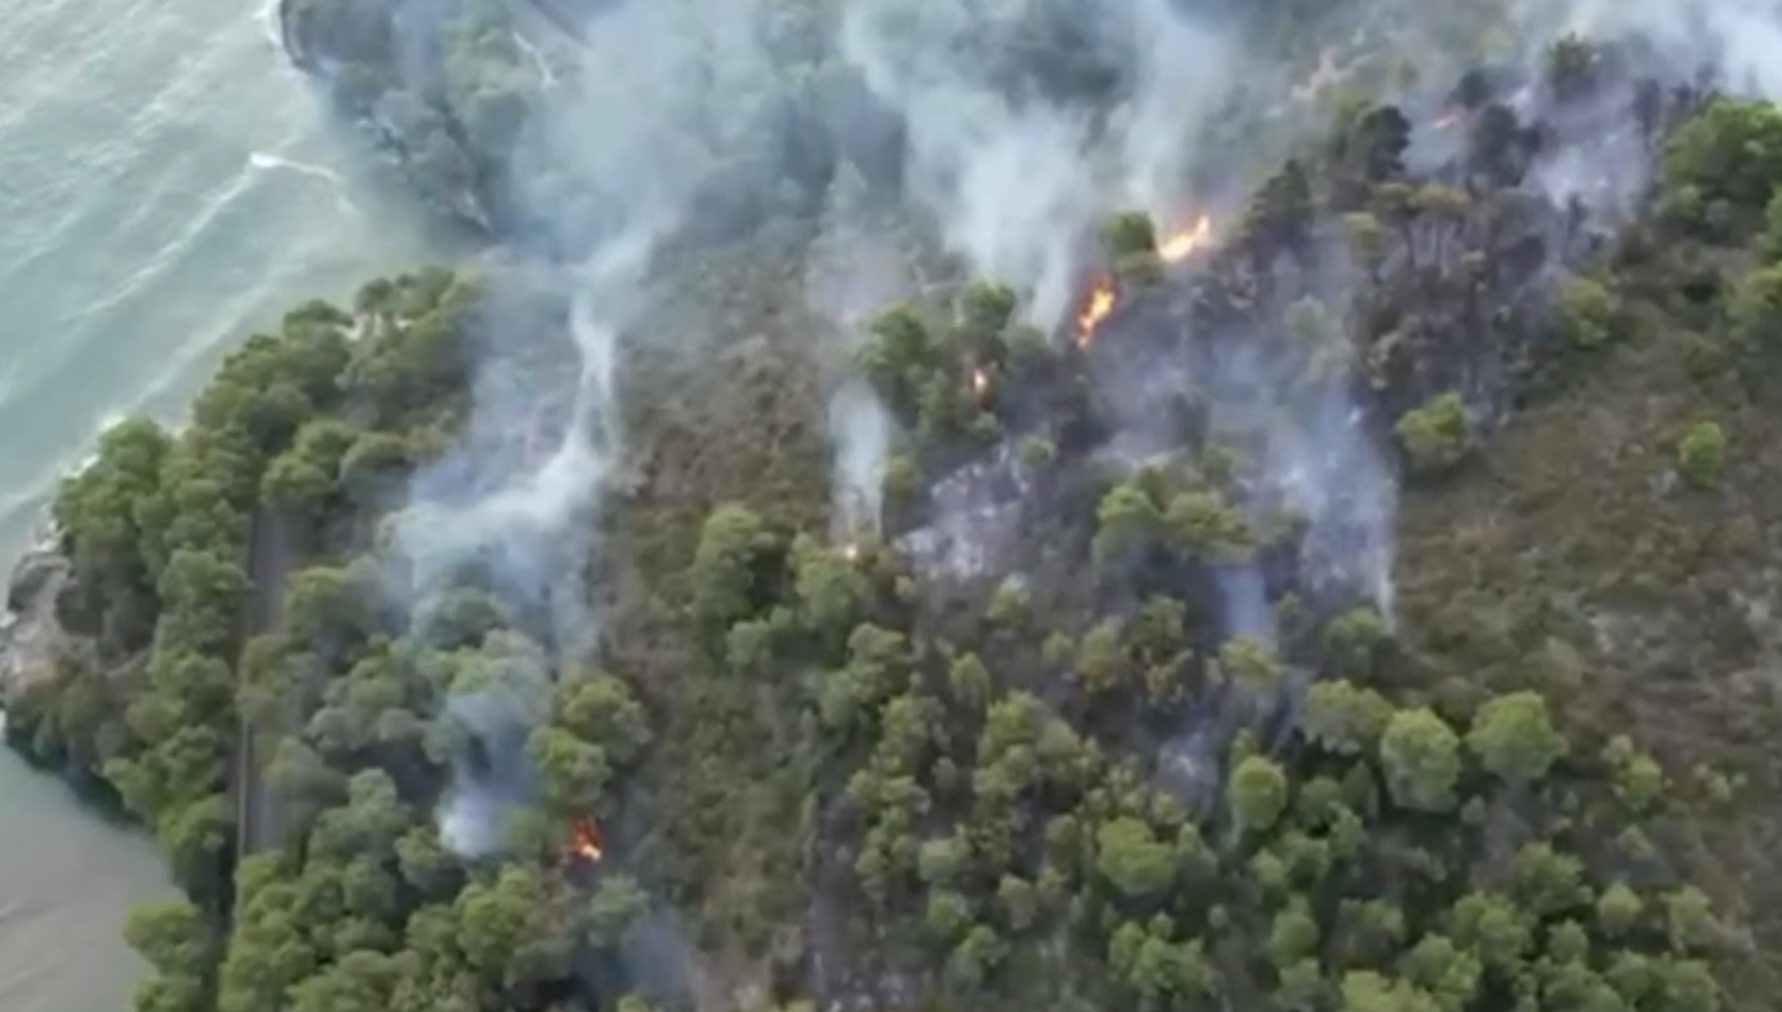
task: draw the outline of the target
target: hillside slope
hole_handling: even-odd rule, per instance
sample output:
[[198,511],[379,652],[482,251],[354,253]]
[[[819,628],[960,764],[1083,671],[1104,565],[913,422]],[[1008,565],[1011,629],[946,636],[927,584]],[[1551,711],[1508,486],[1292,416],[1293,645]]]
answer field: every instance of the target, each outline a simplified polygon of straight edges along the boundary
[[[861,249],[797,199],[722,242],[698,219],[646,254],[584,264],[493,258],[476,279],[435,270],[367,283],[348,308],[311,302],[231,356],[178,433],[139,419],[113,429],[54,509],[68,574],[53,602],[64,644],[49,675],[8,693],[7,741],[46,766],[104,787],[159,838],[187,899],[138,910],[125,930],[156,970],[137,997],[142,1012],[737,1009],[1277,1009],[1281,1012],[1706,1012],[1773,1008],[1781,948],[1771,665],[1777,351],[1782,345],[1782,111],[1646,72],[1644,48],[1564,38],[1531,76],[1470,73],[1438,101],[1350,101],[1201,226],[1170,232],[1139,211],[1114,215],[1084,244],[1066,319],[1047,330],[1023,292],[943,254],[946,221],[867,182],[855,233],[876,237],[900,297],[866,321],[838,320],[815,279]],[[1652,177],[1612,207],[1551,198],[1549,169],[1610,148],[1640,152]],[[229,784],[243,755],[259,767],[278,826],[243,852]],[[255,561],[254,518],[277,514],[293,558]],[[249,578],[277,565],[280,603]]]

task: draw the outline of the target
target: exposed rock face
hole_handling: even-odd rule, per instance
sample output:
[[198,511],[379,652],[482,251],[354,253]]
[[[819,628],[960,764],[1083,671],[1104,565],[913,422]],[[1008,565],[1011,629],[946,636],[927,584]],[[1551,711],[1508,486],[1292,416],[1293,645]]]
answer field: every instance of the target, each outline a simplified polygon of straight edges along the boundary
[[0,706],[22,688],[52,673],[55,650],[67,637],[56,618],[56,600],[70,577],[69,563],[55,549],[53,539],[43,539],[16,563],[7,585],[5,614],[0,617]]

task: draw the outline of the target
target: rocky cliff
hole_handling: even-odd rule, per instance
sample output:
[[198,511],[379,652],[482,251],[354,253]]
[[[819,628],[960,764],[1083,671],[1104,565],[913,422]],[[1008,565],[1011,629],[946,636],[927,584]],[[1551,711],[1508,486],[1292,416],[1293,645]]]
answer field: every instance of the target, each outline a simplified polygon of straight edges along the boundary
[[7,584],[5,613],[0,618],[0,706],[4,706],[17,692],[53,673],[55,651],[67,639],[56,617],[56,599],[68,581],[70,566],[57,550],[54,532],[40,538],[15,564]]

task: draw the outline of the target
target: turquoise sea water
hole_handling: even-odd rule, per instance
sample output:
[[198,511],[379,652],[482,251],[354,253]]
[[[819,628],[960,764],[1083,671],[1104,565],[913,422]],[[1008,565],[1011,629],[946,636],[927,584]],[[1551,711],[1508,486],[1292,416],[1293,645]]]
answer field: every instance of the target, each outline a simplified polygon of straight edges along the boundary
[[[324,119],[313,96],[277,53],[267,13],[232,0],[36,0],[0,5],[0,556],[7,564],[27,541],[58,478],[88,453],[95,435],[115,418],[140,411],[172,420],[229,347],[303,297],[345,295],[370,273],[424,261],[429,244],[416,209],[376,174],[345,130]],[[32,773],[0,754],[0,1012],[115,1012],[125,1007],[136,966],[115,931],[127,903],[166,888],[152,847],[82,813],[61,785]]]

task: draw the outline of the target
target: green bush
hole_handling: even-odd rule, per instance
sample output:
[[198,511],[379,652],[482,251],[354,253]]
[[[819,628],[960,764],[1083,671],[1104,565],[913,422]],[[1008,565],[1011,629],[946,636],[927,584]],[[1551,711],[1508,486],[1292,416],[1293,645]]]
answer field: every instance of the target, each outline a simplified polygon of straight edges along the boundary
[[1559,299],[1560,325],[1564,337],[1571,346],[1580,350],[1591,350],[1607,344],[1616,337],[1616,307],[1613,295],[1600,283],[1589,278],[1578,277],[1568,279],[1561,284]]
[[1463,402],[1457,393],[1446,393],[1436,397],[1423,406],[1406,413],[1398,422],[1396,430],[1408,464],[1414,473],[1435,474],[1451,470],[1464,461],[1475,449]]
[[1727,448],[1727,437],[1717,422],[1705,420],[1694,423],[1678,443],[1677,456],[1679,470],[1688,482],[1698,488],[1712,488],[1719,484],[1725,468]]

